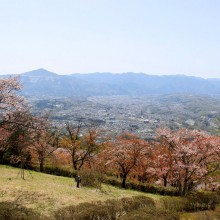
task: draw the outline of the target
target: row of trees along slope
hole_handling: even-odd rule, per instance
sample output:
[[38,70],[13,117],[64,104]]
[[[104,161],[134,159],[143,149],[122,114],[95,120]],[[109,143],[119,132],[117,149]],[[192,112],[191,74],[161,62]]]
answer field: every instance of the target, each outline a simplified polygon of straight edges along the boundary
[[94,172],[120,176],[121,180],[121,186],[125,188],[127,179],[138,182],[147,183],[156,183],[175,187],[180,195],[184,195],[194,189],[201,184],[207,184],[218,187],[217,181],[219,177],[220,159],[220,137],[211,135],[201,131],[182,129],[175,131],[167,129],[158,129],[156,139],[149,141],[143,140],[132,134],[124,133],[113,139],[105,140],[99,137],[98,129],[90,126],[86,127],[86,132],[82,132],[82,121],[75,127],[69,123],[66,123],[65,128],[66,132],[62,133],[56,129],[52,127],[48,117],[33,116],[27,108],[25,100],[17,94],[21,87],[17,77],[16,78],[0,79],[0,163],[4,163],[15,164],[23,166],[29,161],[37,161],[40,167],[40,171],[44,172],[44,165],[46,158],[54,154],[57,148],[62,149],[65,154],[59,160],[66,158],[70,158],[73,169],[77,171],[84,169]]

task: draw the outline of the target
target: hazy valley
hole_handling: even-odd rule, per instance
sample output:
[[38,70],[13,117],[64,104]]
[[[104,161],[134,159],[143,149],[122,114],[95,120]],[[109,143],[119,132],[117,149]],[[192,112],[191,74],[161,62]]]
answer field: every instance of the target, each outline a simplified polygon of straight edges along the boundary
[[182,127],[193,129],[205,130],[211,133],[215,133],[219,126],[218,118],[220,117],[220,99],[206,96],[186,95],[153,95],[151,96],[134,97],[124,96],[118,96],[84,97],[76,97],[57,99],[38,99],[32,100],[33,110],[35,114],[44,113],[49,115],[55,125],[59,127],[64,126],[66,122],[70,122],[73,124],[77,125],[78,121],[82,120],[87,124],[94,125],[107,134],[115,136],[123,131],[135,133],[143,138],[149,138],[155,135],[156,129],[162,127],[168,127],[172,129],[178,129]]

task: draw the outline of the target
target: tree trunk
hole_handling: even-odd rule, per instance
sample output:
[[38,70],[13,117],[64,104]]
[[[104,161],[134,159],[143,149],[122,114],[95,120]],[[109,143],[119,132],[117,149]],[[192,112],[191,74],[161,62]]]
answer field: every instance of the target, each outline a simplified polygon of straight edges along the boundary
[[40,161],[40,172],[44,172],[44,160],[42,158]]
[[181,197],[183,189],[183,188],[181,183],[178,181],[177,183],[178,193]]
[[72,161],[74,170],[78,170],[77,164],[74,160]]
[[164,183],[164,187],[167,187],[167,177],[163,176]]
[[0,164],[3,164],[4,151],[0,151]]
[[24,177],[24,170],[23,163],[21,163],[20,167],[20,171],[21,177],[24,181],[25,178]]
[[183,196],[187,194],[188,192],[188,183],[185,179],[184,183],[182,193]]
[[122,188],[126,188],[126,175],[125,175],[123,176],[122,177],[122,185],[121,183]]
[[78,170],[80,170],[84,163],[84,159],[82,159],[80,164],[78,168]]

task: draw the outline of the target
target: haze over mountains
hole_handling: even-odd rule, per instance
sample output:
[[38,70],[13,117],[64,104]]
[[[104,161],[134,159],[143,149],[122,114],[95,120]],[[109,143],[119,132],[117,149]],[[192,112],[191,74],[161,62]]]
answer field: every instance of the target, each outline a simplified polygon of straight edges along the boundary
[[205,79],[197,77],[191,77],[182,75],[162,76],[149,75],[142,73],[125,73],[121,74],[103,73],[79,74],[63,75],[59,75],[43,69],[36,70],[20,74],[20,80],[23,85],[22,94],[28,96],[52,96],[57,97],[66,96],[95,96],[118,95],[130,95],[137,96],[153,94],[167,94],[176,93],[199,94],[209,95],[210,94],[220,94],[220,79]]

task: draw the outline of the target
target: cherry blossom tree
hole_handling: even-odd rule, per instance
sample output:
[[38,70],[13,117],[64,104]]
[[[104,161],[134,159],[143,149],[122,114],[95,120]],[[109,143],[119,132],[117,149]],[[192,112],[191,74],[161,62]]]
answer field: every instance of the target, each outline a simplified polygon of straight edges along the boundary
[[194,130],[181,129],[177,131],[172,131],[168,129],[159,129],[158,133],[161,144],[160,146],[161,154],[157,154],[157,160],[156,158],[157,165],[155,166],[157,175],[162,178],[166,177],[166,181],[169,181],[169,183],[177,187],[180,195],[185,195],[192,189],[209,178],[210,174],[212,174],[218,170],[220,165],[220,137],[212,136],[200,131]]
[[140,140],[137,136],[127,133],[124,133],[119,136],[116,139],[109,147],[106,151],[106,154],[109,155],[109,164],[112,168],[117,170],[120,175],[122,179],[122,187],[125,188],[126,186],[126,180],[128,176],[140,163],[142,159],[146,154],[146,149],[147,144],[144,140]]
[[151,175],[157,178],[158,177],[163,179],[163,184],[165,188],[169,182],[172,186],[171,179],[172,181],[173,167],[173,159],[172,155],[173,151],[169,148],[169,145],[168,145],[162,141],[160,142],[155,142],[154,144],[152,165],[150,171],[149,169],[149,173],[151,173]]
[[8,143],[8,137],[10,136],[9,127],[9,121],[11,124],[15,115],[13,112],[20,111],[24,103],[24,99],[16,93],[21,89],[21,85],[18,77],[13,77],[15,78],[10,78],[4,79],[0,78],[0,135],[1,133],[0,142],[0,151],[1,163],[3,159],[3,155],[8,149],[10,147]]
[[6,111],[12,111],[19,108],[23,102],[25,100],[17,94],[20,89],[21,89],[21,85],[18,77],[13,77],[15,78],[0,79],[0,112],[2,113]]
[[137,180],[143,183],[150,182],[154,181],[155,177],[154,173],[151,171],[154,170],[152,167],[154,163],[153,152],[152,146],[153,144],[149,142],[145,141],[145,146],[142,152],[142,156],[140,158],[137,166],[135,166],[134,171],[133,169],[131,174],[132,174],[134,178],[139,179]]

